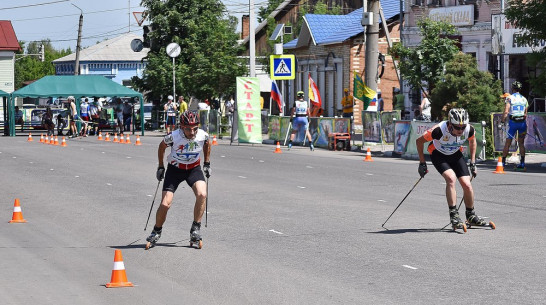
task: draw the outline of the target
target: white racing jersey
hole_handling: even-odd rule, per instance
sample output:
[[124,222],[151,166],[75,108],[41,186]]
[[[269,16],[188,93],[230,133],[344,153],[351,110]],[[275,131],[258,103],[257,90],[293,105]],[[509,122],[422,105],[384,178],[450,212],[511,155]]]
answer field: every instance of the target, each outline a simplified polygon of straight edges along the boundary
[[506,98],[505,103],[510,105],[509,110],[509,115],[512,117],[523,117],[525,114],[525,109],[529,106],[528,103],[527,99],[520,94],[520,93],[517,92],[513,94]]
[[468,123],[464,131],[461,136],[456,137],[451,134],[448,129],[448,125],[447,121],[443,121],[431,129],[430,129],[425,132],[424,137],[426,141],[432,141],[432,143],[428,148],[429,153],[432,153],[435,149],[445,155],[451,155],[457,152],[461,147],[464,142],[474,137],[474,128]]
[[295,112],[296,116],[305,116],[307,113],[308,106],[307,101],[303,101],[297,100],[295,102]]
[[203,151],[204,143],[209,141],[209,137],[208,133],[201,129],[199,129],[195,137],[190,140],[185,137],[183,130],[179,128],[174,131],[170,134],[164,137],[163,141],[169,146],[171,146],[171,151],[167,158],[168,163],[181,169],[190,169],[200,165],[200,153]]

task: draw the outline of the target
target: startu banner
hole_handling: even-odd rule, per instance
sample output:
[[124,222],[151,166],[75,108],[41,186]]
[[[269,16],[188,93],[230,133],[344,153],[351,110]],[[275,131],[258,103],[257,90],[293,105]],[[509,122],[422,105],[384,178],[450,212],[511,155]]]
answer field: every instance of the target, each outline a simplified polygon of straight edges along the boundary
[[262,143],[262,136],[261,132],[262,128],[261,123],[261,117],[260,92],[259,79],[255,77],[237,77],[236,81],[237,85],[237,100],[238,138],[239,142],[244,143]]

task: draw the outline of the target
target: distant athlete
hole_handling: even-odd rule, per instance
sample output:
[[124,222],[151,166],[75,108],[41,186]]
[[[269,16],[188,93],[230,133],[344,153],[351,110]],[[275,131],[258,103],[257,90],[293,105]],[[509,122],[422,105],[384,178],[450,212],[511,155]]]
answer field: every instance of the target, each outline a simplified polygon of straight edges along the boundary
[[294,103],[294,106],[291,111],[292,125],[292,129],[288,146],[289,150],[292,146],[292,143],[295,137],[297,132],[303,129],[309,141],[310,146],[310,150],[313,151],[314,147],[312,143],[312,139],[308,129],[309,129],[309,123],[308,119],[310,115],[309,107],[308,102],[304,100],[304,91],[297,91],[297,99]]
[[526,98],[520,94],[522,85],[519,81],[515,81],[512,86],[514,93],[505,99],[506,105],[501,122],[505,124],[507,116],[509,118],[507,136],[502,155],[503,167],[506,163],[506,158],[513,138],[518,134],[518,140],[520,155],[520,163],[516,168],[516,170],[526,170],[525,165],[525,149],[524,142],[527,131],[527,125],[526,121],[528,108],[529,104]]
[[[165,136],[158,148],[158,168],[156,174],[158,181],[165,179],[163,185],[162,200],[156,214],[156,221],[152,233],[147,239],[146,249],[153,247],[160,237],[162,232],[162,227],[166,219],[168,211],[172,203],[174,195],[180,183],[185,181],[192,189],[196,198],[194,207],[193,218],[193,222],[190,231],[190,243],[196,243],[201,249],[202,243],[202,239],[200,234],[201,220],[205,210],[207,191],[204,172],[208,178],[211,174],[210,163],[210,156],[211,146],[209,143],[209,135],[203,130],[199,128],[199,117],[194,112],[186,111],[180,117],[180,128]],[[171,151],[167,159],[168,165],[166,172],[164,166],[164,156],[167,146],[171,146]],[[200,154],[203,154],[204,160],[202,171]]]

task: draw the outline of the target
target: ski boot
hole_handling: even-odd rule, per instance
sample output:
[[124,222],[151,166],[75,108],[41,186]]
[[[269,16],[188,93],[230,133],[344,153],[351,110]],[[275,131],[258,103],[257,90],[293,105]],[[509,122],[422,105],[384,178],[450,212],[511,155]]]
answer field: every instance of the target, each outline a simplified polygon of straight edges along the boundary
[[145,250],[147,250],[155,246],[155,245],[161,236],[161,230],[156,230],[155,227],[148,238],[147,236],[147,243],[145,247]]
[[314,145],[312,144],[310,144],[310,147],[309,147],[311,151],[314,151]]
[[494,223],[490,221],[485,221],[486,217],[481,217],[475,214],[474,210],[470,211],[466,211],[466,224],[469,229],[473,226],[482,227],[490,227],[493,229],[497,228],[496,227]]
[[467,227],[465,223],[461,220],[457,209],[455,208],[451,209],[450,208],[449,214],[450,212],[450,219],[453,231],[455,231],[458,229],[462,229],[466,234],[467,230]]
[[525,163],[520,163],[519,165],[515,167],[516,172],[517,171],[521,171],[526,172],[527,170],[525,166]]
[[201,223],[195,222],[195,220],[192,224],[192,226],[190,232],[190,247],[191,247],[195,244],[200,250],[202,247],[202,238],[200,234],[200,231]]

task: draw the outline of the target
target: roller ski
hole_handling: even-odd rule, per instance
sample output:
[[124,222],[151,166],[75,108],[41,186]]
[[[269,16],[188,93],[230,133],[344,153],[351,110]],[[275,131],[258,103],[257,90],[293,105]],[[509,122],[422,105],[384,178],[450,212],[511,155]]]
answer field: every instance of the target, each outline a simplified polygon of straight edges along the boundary
[[490,221],[486,221],[487,217],[483,217],[476,215],[473,210],[472,212],[467,212],[466,215],[467,220],[466,221],[466,225],[469,229],[473,226],[480,227],[489,227],[494,230],[496,227],[494,223]]
[[450,220],[453,231],[455,231],[458,229],[462,229],[465,234],[467,232],[467,228],[466,224],[462,221],[456,208],[452,208],[454,209],[450,209]]
[[516,171],[525,172],[527,171],[527,168],[526,168],[524,163],[521,163],[513,169]]
[[201,249],[203,244],[201,234],[200,236],[200,231],[201,223],[195,222],[195,220],[192,224],[192,226],[190,232],[190,247],[193,247],[194,243],[196,245],[198,249]]
[[159,231],[153,230],[149,237],[146,238],[147,242],[145,248],[145,250],[147,250],[154,247],[159,239],[161,235],[161,231]]

